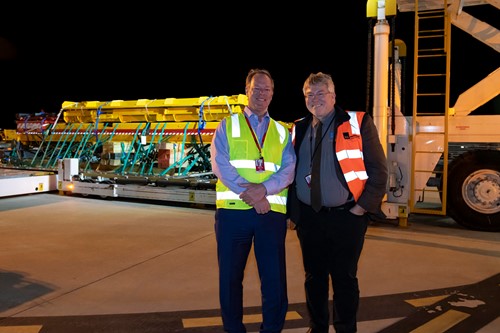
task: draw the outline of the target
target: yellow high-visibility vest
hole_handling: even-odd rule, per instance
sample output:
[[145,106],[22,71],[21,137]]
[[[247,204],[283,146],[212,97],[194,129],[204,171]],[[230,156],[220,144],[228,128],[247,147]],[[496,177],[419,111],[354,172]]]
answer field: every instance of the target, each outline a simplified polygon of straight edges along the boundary
[[[252,134],[252,130],[248,124],[243,113],[237,113],[226,119],[226,130],[228,141],[230,160],[231,165],[235,167],[240,175],[249,182],[254,183],[261,183],[269,178],[269,177],[280,169],[282,161],[282,153],[288,141],[289,131],[282,125],[271,119],[269,125],[261,152],[264,161],[265,171],[256,171],[256,160],[260,158],[259,150]],[[219,178],[216,184],[216,207],[220,208],[244,210],[253,208],[240,199],[238,194],[234,193],[222,183]],[[279,193],[267,196],[272,211],[286,213],[286,204],[288,189],[286,188]]]

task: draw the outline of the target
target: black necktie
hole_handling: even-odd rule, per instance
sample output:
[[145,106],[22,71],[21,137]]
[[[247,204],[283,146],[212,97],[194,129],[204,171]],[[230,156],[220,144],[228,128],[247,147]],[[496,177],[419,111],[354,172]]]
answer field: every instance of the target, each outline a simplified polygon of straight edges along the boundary
[[316,126],[315,143],[311,153],[313,154],[312,166],[311,175],[311,205],[313,209],[317,212],[319,212],[322,206],[321,193],[321,187],[320,185],[321,181],[320,177],[321,157],[321,149],[322,127],[322,123],[318,122]]

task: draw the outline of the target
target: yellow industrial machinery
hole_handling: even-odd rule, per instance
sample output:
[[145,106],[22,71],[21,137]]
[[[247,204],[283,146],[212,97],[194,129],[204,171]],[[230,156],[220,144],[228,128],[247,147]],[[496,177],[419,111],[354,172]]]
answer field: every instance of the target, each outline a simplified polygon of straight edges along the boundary
[[[210,144],[216,128],[222,119],[232,114],[242,112],[247,103],[247,95],[239,95],[175,99],[177,98],[128,100],[64,102],[58,114],[17,114],[16,130],[4,130],[6,146],[2,150],[2,166],[10,168],[9,186],[4,186],[0,196],[21,194],[10,190],[18,187],[12,185],[12,167],[22,171],[22,182],[29,184],[23,189],[24,193],[56,190],[53,177],[57,177],[57,190],[67,194],[74,193],[104,197],[125,197],[215,205],[215,177],[211,171],[210,154]],[[30,177],[26,177],[26,170],[53,172],[44,185]],[[291,124],[281,122],[290,129]]]
[[[171,98],[151,100],[147,99],[133,100],[115,100],[106,102],[96,101],[73,102],[65,101],[58,115],[50,114],[41,114],[33,115],[19,114],[17,121],[17,131],[15,139],[22,142],[33,142],[48,141],[53,142],[70,139],[74,141],[98,142],[107,141],[119,142],[124,141],[133,141],[136,134],[146,138],[146,142],[159,142],[166,141],[179,143],[185,141],[185,136],[194,135],[197,142],[202,142],[200,135],[210,136],[221,119],[230,114],[241,112],[247,103],[247,97],[243,95],[190,98],[179,99]],[[7,139],[13,134],[8,132]]]
[[[17,130],[5,130],[5,142],[12,142],[3,150],[2,165],[25,170],[58,170],[58,189],[65,193],[95,194],[101,196],[120,196],[214,204],[216,199],[203,192],[203,197],[196,198],[194,190],[214,188],[215,180],[211,173],[209,149],[213,134],[221,119],[231,114],[241,112],[247,104],[247,95],[225,96],[176,99],[175,98],[155,99],[71,102],[66,100],[58,114],[17,114]],[[158,187],[174,190],[173,194]],[[133,189],[125,185],[140,186]]]

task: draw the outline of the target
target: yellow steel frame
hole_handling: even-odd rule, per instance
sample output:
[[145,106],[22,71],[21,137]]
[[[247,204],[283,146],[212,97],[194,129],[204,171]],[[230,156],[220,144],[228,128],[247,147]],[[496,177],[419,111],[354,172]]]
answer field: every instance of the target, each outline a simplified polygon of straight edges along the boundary
[[[241,95],[190,98],[144,99],[135,100],[89,101],[76,102],[68,101],[63,102],[61,110],[55,122],[47,129],[42,128],[41,124],[31,123],[29,127],[24,123],[18,123],[15,139],[22,142],[58,141],[69,136],[74,137],[74,141],[85,140],[92,143],[97,140],[116,141],[132,141],[137,134],[137,130],[141,131],[141,138],[145,143],[158,142],[185,142],[187,137],[193,137],[187,142],[210,142],[213,134],[220,121],[230,114],[242,112],[248,102],[247,95]],[[9,133],[9,138],[14,140],[13,133]]]

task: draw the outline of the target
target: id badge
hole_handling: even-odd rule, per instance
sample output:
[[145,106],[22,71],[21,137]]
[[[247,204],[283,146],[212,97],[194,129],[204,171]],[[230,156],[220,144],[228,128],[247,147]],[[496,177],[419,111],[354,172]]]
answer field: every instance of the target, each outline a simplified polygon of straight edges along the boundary
[[256,171],[259,172],[265,171],[265,165],[263,157],[260,158],[255,160],[255,163]]
[[309,187],[310,187],[311,179],[311,174],[309,174],[305,176],[305,180],[308,186]]

